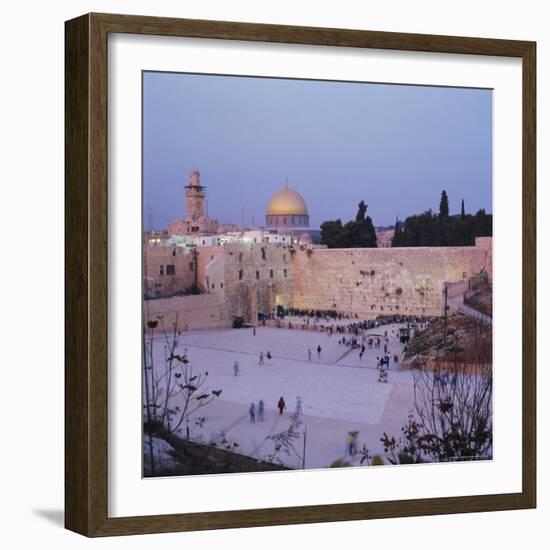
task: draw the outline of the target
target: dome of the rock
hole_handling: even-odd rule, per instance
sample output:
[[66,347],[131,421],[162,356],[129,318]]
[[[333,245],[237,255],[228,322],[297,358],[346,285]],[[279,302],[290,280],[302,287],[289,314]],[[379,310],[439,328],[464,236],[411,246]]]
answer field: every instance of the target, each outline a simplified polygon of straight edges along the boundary
[[271,227],[308,227],[309,221],[307,206],[302,196],[297,192],[286,185],[285,187],[274,194],[268,204],[266,214],[266,226]]
[[297,192],[287,187],[285,187],[274,194],[269,202],[267,209],[267,215],[307,215],[307,206],[302,196]]

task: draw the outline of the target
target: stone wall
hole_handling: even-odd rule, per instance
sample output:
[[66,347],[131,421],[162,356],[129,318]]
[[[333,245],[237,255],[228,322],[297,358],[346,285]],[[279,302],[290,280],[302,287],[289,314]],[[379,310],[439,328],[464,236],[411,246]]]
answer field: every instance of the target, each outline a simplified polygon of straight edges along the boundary
[[487,252],[487,263],[484,267],[488,274],[489,282],[493,281],[493,237],[476,237],[475,242],[476,247],[485,249]]
[[[222,290],[219,282],[209,291],[218,291],[223,294],[228,318],[242,317],[247,322],[256,322],[259,314],[269,315],[274,312],[277,305],[287,306],[291,305],[293,281],[291,255],[287,245],[267,243],[261,244],[228,244],[223,247],[223,265],[224,281]],[[210,281],[219,281],[219,262],[212,262],[210,266],[206,266],[205,277]]]
[[225,284],[226,274],[225,272],[226,254],[220,254],[213,257],[205,266],[205,287],[207,293],[215,293],[219,295],[222,302],[225,303]]
[[[177,318],[178,330],[198,330],[222,328],[226,328],[231,326],[232,321],[225,316],[226,309],[218,294],[207,294],[203,295],[176,296],[167,298],[144,300],[144,321],[155,320],[158,315],[162,316],[164,324],[167,329],[172,329]],[[161,329],[160,324],[156,330]]]
[[144,283],[146,294],[153,297],[165,296],[169,296],[182,291],[192,286],[195,280],[194,265],[194,255],[190,250],[182,247],[158,246],[144,246],[144,272],[145,278]]
[[207,269],[217,257],[225,255],[225,246],[199,246],[196,253],[198,268],[197,278],[198,286],[201,291],[206,293],[215,291],[217,288],[212,289],[212,284],[219,284],[218,277],[211,277],[212,281],[207,281]]
[[490,263],[492,259],[490,242],[484,240],[483,246],[467,247],[438,247],[367,249],[324,249],[298,250],[292,255],[293,273],[293,287],[292,302],[295,307],[307,309],[334,310],[355,314],[360,318],[367,319],[386,314],[441,315],[443,308],[443,282],[457,282],[471,276],[483,268],[492,273]]

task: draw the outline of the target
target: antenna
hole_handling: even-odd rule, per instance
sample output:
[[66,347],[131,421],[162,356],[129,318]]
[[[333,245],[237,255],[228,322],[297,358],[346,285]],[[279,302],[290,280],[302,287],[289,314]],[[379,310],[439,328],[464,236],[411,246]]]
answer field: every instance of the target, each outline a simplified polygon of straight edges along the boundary
[[153,217],[152,208],[149,202],[146,207],[147,211],[147,219],[148,231],[153,231]]
[[245,219],[244,199],[244,192],[242,192],[241,195],[241,229],[244,229]]

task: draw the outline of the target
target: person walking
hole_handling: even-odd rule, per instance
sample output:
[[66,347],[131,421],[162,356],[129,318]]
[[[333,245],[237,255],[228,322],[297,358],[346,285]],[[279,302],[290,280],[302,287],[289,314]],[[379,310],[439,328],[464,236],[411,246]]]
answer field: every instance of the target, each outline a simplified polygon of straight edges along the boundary
[[256,336],[256,329],[257,328],[253,327],[253,336]]
[[349,431],[346,440],[346,454],[348,454],[351,456],[353,455],[354,441],[353,433]]
[[251,403],[249,409],[249,418],[251,423],[255,423],[255,404],[253,403]]
[[297,396],[296,401],[296,412],[298,415],[302,415],[303,411],[303,407],[302,400],[301,396]]
[[266,356],[267,360],[270,361],[271,361],[272,357],[271,353],[269,352],[271,351],[267,351]]
[[322,349],[320,345],[318,345],[317,349],[318,359],[322,358],[321,357],[321,353]]
[[233,367],[234,372],[234,376],[238,376],[240,375],[240,371],[239,362],[237,361],[235,361]]
[[281,396],[278,402],[277,406],[280,412],[280,415],[282,415],[285,408],[286,408],[286,404],[282,396]]
[[264,365],[264,356],[263,352],[260,352],[259,357],[259,365]]
[[260,399],[258,406],[258,418],[260,422],[263,422],[264,420],[265,414],[265,410],[264,401]]
[[308,361],[311,361],[312,353],[311,349],[309,347],[308,349]]

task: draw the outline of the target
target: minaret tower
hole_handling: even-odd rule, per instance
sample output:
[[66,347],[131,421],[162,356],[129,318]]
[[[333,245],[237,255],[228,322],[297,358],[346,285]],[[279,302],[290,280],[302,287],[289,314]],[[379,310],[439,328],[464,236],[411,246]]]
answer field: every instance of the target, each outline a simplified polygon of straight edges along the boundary
[[187,218],[196,221],[205,217],[205,203],[206,195],[204,191],[205,187],[200,185],[200,172],[194,167],[189,176],[188,185],[185,186],[186,192],[185,192],[187,211]]

